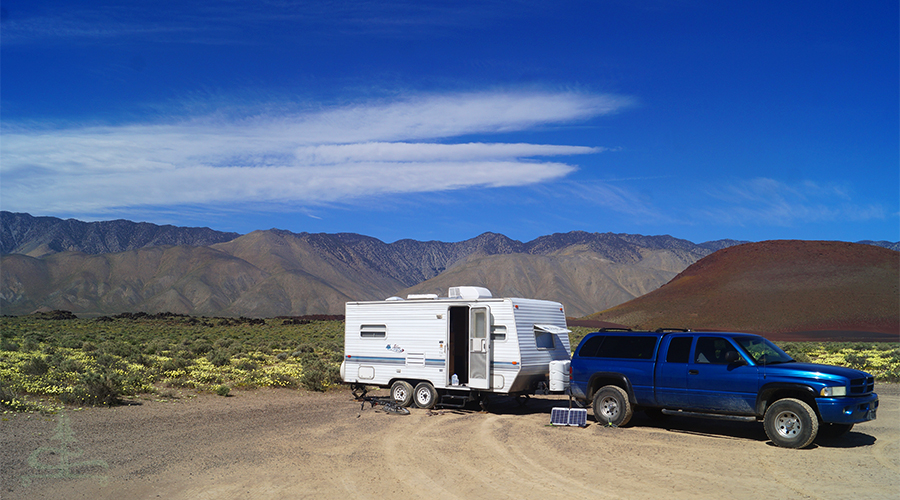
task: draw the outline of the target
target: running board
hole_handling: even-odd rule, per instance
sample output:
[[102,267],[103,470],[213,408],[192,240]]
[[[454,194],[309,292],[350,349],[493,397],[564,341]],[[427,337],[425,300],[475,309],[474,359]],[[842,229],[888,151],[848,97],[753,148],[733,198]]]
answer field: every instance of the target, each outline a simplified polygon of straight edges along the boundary
[[757,418],[753,416],[730,415],[724,414],[717,414],[671,410],[664,409],[660,411],[667,415],[673,415],[695,417],[723,420],[750,422],[756,422]]

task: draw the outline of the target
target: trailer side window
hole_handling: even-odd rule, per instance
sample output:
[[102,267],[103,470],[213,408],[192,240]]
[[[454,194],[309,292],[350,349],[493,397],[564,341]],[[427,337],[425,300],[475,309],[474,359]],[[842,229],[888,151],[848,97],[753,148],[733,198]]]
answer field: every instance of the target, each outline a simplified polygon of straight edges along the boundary
[[539,349],[554,349],[554,337],[553,333],[541,328],[536,325],[534,329],[536,347]]
[[386,338],[386,325],[361,325],[360,330],[360,337],[365,338]]
[[493,341],[505,341],[507,334],[507,327],[504,325],[491,325],[491,337]]

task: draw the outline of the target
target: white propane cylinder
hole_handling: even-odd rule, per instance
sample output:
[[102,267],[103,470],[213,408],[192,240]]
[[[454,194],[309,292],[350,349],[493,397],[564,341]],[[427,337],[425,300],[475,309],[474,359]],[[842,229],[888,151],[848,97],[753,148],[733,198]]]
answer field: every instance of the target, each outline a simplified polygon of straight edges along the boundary
[[570,360],[556,360],[549,363],[549,390],[552,392],[564,392],[569,386],[569,376]]

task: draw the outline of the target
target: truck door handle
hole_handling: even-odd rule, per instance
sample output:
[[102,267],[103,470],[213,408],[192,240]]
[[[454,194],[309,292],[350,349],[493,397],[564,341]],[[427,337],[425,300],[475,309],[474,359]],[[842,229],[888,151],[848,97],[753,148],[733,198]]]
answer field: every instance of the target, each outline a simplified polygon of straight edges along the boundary
[[688,375],[698,375],[700,371],[691,369],[688,373],[690,374]]

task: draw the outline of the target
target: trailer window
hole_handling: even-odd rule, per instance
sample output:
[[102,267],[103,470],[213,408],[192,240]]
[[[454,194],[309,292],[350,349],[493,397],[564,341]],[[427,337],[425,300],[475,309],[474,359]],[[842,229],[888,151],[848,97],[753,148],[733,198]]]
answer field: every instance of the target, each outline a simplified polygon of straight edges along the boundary
[[539,349],[554,349],[554,335],[550,332],[544,329],[535,326],[534,330],[536,347]]
[[365,338],[386,338],[386,325],[361,325],[360,330],[360,337]]
[[505,341],[507,334],[507,327],[504,325],[492,325],[491,330],[491,339],[494,341]]

